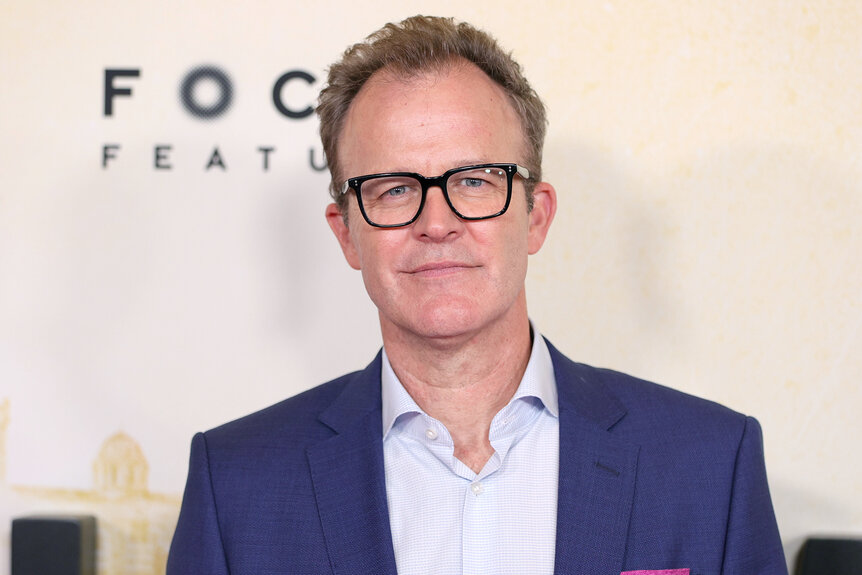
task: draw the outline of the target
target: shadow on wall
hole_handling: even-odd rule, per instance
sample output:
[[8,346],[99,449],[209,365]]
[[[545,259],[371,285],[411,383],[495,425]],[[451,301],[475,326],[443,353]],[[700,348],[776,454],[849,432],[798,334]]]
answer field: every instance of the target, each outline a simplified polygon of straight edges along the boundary
[[[650,199],[630,173],[626,159],[613,157],[605,151],[572,142],[546,150],[544,177],[556,187],[558,199],[558,213],[544,247],[530,262],[528,297],[532,317],[540,320],[540,328],[547,334],[562,334],[572,345],[567,348],[578,360],[601,365],[613,364],[623,341],[638,340],[640,345],[650,347],[654,342],[675,338],[681,312],[674,293],[665,289],[665,278],[659,276],[672,266],[662,228],[666,219],[650,208]],[[638,371],[634,363],[627,367],[634,372]]]
[[[318,188],[310,189],[289,189],[288,193],[274,194],[261,213],[261,224],[263,228],[261,252],[269,256],[266,275],[273,279],[274,297],[267,298],[278,334],[290,340],[287,344],[296,356],[312,360],[321,356],[322,349],[333,351],[327,360],[327,377],[335,377],[363,367],[373,358],[381,344],[376,310],[366,294],[359,271],[352,270],[344,259],[337,242],[325,221],[324,208],[330,201],[326,178]],[[318,381],[299,382],[303,389],[322,383]]]
[[[626,358],[651,358],[653,350],[671,347],[684,358],[698,340],[706,338],[751,358],[750,350],[757,350],[759,358],[768,359],[783,352],[799,352],[813,330],[839,336],[838,348],[846,348],[847,338],[828,329],[831,315],[861,321],[862,275],[856,260],[862,246],[856,223],[862,215],[862,193],[857,176],[849,166],[828,165],[802,150],[786,147],[767,149],[720,149],[699,151],[668,166],[658,166],[659,174],[634,169],[634,160],[580,143],[568,143],[548,151],[546,175],[558,189],[560,211],[548,243],[531,270],[541,280],[542,297],[530,303],[554,312],[545,314],[565,332],[585,318],[600,318],[573,335],[591,356],[609,357],[605,350],[624,349]],[[728,358],[717,357],[716,368]]]

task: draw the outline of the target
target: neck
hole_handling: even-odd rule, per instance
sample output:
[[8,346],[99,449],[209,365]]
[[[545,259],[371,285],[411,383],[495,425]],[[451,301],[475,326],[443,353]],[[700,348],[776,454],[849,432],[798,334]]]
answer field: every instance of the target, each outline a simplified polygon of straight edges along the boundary
[[445,338],[425,338],[403,333],[392,326],[383,326],[383,337],[387,355],[396,374],[408,393],[425,412],[445,425],[455,443],[455,455],[475,472],[479,472],[493,452],[488,436],[492,419],[511,399],[517,389],[527,365],[532,347],[524,297],[507,316],[476,333],[467,333]]

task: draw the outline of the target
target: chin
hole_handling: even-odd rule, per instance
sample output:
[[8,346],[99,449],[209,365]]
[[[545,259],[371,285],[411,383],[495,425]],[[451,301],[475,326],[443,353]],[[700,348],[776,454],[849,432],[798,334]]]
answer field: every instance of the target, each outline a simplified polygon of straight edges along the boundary
[[488,321],[483,321],[483,316],[478,304],[474,303],[465,305],[436,307],[420,314],[411,322],[414,327],[414,331],[424,337],[441,339],[456,338],[481,328]]

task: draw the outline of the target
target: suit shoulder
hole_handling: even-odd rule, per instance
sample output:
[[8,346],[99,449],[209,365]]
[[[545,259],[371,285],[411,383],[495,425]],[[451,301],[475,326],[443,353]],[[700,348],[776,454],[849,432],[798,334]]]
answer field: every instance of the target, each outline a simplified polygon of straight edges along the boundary
[[595,417],[592,413],[599,412],[598,421],[614,422],[614,433],[635,437],[644,433],[643,438],[677,438],[686,436],[732,443],[742,437],[748,417],[715,402],[639,378],[606,368],[599,368],[571,361],[550,345],[561,397],[566,397],[576,411],[580,411],[587,418]]
[[659,384],[608,369],[596,368],[596,372],[611,393],[617,396],[626,409],[626,415],[620,422],[616,431],[646,443],[655,442],[660,444],[673,443],[678,445],[697,444],[701,449],[709,445],[716,449],[726,449],[734,453],[749,425],[759,428],[755,420],[714,401],[705,399]]
[[717,402],[703,398],[657,383],[605,368],[593,368],[611,391],[616,394],[626,403],[635,403],[639,409],[658,410],[676,413],[680,415],[690,414],[699,418],[705,417],[710,418],[737,420],[745,416]]
[[294,436],[326,434],[328,428],[318,420],[320,413],[333,403],[349,384],[360,378],[362,371],[356,371],[345,375],[300,393],[257,411],[224,424],[205,432],[208,444],[232,444],[257,438],[263,439],[288,433]]

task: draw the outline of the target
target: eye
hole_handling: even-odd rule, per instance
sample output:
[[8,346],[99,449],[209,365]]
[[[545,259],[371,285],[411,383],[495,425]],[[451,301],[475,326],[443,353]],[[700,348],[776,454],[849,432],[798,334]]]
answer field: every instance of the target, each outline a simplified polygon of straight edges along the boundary
[[380,197],[397,197],[406,194],[408,190],[407,186],[398,186],[391,188],[387,190],[384,190]]
[[376,201],[390,203],[396,201],[402,201],[412,197],[413,188],[405,184],[400,185],[383,187],[376,193],[375,198]]
[[456,185],[463,188],[478,188],[490,185],[495,187],[501,184],[499,183],[505,180],[505,173],[495,169],[486,168],[484,169],[468,171],[461,174]]
[[363,202],[376,202],[388,204],[410,200],[418,193],[421,193],[421,187],[418,182],[408,177],[383,177],[372,179],[366,182],[362,189]]
[[506,178],[505,173],[493,168],[481,168],[479,169],[471,169],[457,174],[450,183],[450,193],[459,194],[468,194],[472,195],[479,194],[497,193],[505,190],[506,184]]
[[480,178],[474,177],[467,177],[462,180],[462,185],[466,187],[479,187],[486,183],[486,181]]

